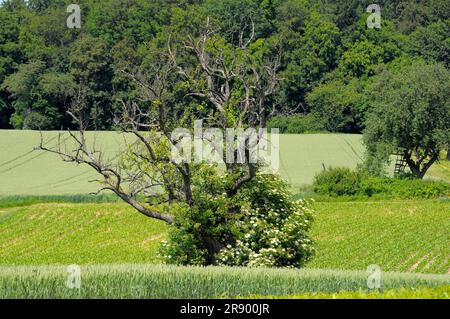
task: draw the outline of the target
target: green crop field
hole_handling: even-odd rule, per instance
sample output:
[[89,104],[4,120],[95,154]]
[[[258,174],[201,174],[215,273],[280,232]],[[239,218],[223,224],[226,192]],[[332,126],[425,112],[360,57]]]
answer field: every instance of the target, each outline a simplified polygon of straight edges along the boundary
[[[0,197],[15,195],[64,195],[87,194],[98,189],[98,185],[88,182],[96,177],[95,172],[86,167],[64,162],[56,155],[34,150],[40,143],[40,132],[32,131],[0,130]],[[318,134],[288,135],[280,135],[280,159],[279,172],[292,186],[296,191],[300,187],[312,183],[314,176],[325,167],[345,167],[354,168],[362,161],[364,150],[361,136],[352,134]],[[123,135],[116,132],[89,132],[88,137],[92,139],[96,138],[96,146],[101,149],[113,159],[123,144]],[[433,166],[429,177],[450,180],[448,163],[444,162]],[[56,146],[58,139],[59,132],[44,132],[43,136],[47,146]]]
[[[50,195],[73,194],[85,194],[95,191],[99,186],[88,182],[95,178],[95,174],[89,168],[75,165],[71,163],[63,162],[59,156],[36,150],[33,150],[40,144],[40,136],[39,132],[33,131],[0,130],[0,196],[17,195]],[[113,132],[102,132],[97,134],[91,133],[91,138],[95,135],[99,135],[99,146],[111,154],[116,153],[121,144],[121,136]],[[58,132],[45,132],[43,135],[48,147],[56,145],[58,140]]]
[[[89,168],[64,162],[56,155],[34,150],[39,144],[40,138],[39,132],[34,131],[0,130],[0,193],[0,197],[11,195],[51,195],[84,194],[97,190],[98,185],[88,182],[97,176]],[[352,134],[316,134],[294,135],[280,135],[280,174],[296,189],[304,185],[311,184],[315,175],[325,167],[336,167],[341,166],[353,168],[362,161],[364,149],[360,135]],[[97,146],[112,158],[123,145],[123,136],[115,132],[91,132],[88,136],[93,140],[96,136]],[[435,165],[431,171],[430,178],[450,179],[448,173],[449,169],[447,163]],[[56,146],[58,139],[58,132],[44,132],[43,136],[47,146]]]
[[[438,200],[420,201],[335,202],[316,203],[316,219],[311,235],[317,242],[317,254],[308,266],[310,268],[322,268],[362,270],[371,264],[378,264],[383,271],[395,271],[446,274],[450,272],[450,237],[448,233],[450,226],[450,201]],[[163,223],[146,218],[124,204],[105,203],[107,204],[40,204],[27,207],[0,209],[0,249],[2,253],[1,264],[8,265],[85,264],[123,263],[151,263],[158,262],[157,249],[159,242],[165,238],[166,227]]]
[[[64,162],[56,155],[33,150],[40,143],[40,133],[33,131],[0,130],[0,196],[17,195],[43,195],[86,194],[94,191],[99,187],[94,183],[87,182],[95,178],[95,173],[86,167]],[[321,170],[323,166],[337,166],[356,167],[357,163],[361,162],[363,151],[360,135],[328,134],[313,134],[309,135],[280,135],[280,173],[285,178],[295,187],[311,183],[315,174]],[[113,132],[92,133],[88,136],[93,139],[94,134],[97,138],[97,146],[113,157],[123,144],[123,135]],[[47,146],[55,146],[57,142],[58,132],[44,132],[43,136]]]
[[34,264],[62,264],[73,263],[77,264],[100,263],[149,263],[156,262],[157,258],[156,250],[165,235],[165,224],[142,216],[124,204],[60,204],[39,204],[27,207],[0,210],[0,239],[1,263],[21,265]]
[[309,267],[320,268],[361,269],[370,264],[377,264],[384,270],[406,272],[437,273],[450,274],[450,200],[425,200],[421,201],[387,201],[365,202],[328,202],[316,203],[317,217],[311,234],[317,241],[318,255],[310,262]]
[[[317,253],[304,270],[251,269],[227,268],[163,267],[157,252],[160,242],[166,238],[167,227],[164,223],[144,217],[111,195],[93,197],[87,193],[97,190],[98,185],[87,182],[96,176],[86,167],[65,163],[57,156],[33,150],[39,143],[39,133],[28,131],[0,131],[0,298],[22,297],[136,297],[181,298],[283,296],[295,298],[359,298],[432,297],[447,298],[450,278],[450,217],[450,201],[443,199],[426,200],[326,201],[315,202],[316,219],[310,235],[316,240]],[[309,135],[280,135],[280,173],[297,189],[312,182],[314,175],[325,167],[354,167],[361,162],[364,150],[360,135],[313,134]],[[112,159],[123,144],[122,136],[114,132],[91,133],[89,137],[97,136],[97,142]],[[395,289],[379,294],[367,294],[366,269],[371,263],[381,266],[383,289]],[[78,292],[65,288],[66,268],[69,264],[81,264],[83,271],[83,289]],[[430,177],[448,180],[448,162],[443,161],[432,168]],[[56,145],[58,133],[47,131],[44,135],[49,145]]]
[[[124,264],[126,265],[100,265],[80,267],[81,280],[81,289],[68,289],[66,285],[67,275],[67,268],[62,266],[20,267],[0,267],[0,298],[208,298],[233,297],[253,295],[276,296],[315,292],[335,293],[342,291],[356,291],[367,290],[367,273],[363,271],[339,271],[333,270],[244,268],[232,267],[182,267],[153,265]],[[450,285],[450,277],[442,275],[383,273],[382,282],[382,289],[399,289],[404,287],[413,288],[425,287],[441,289],[440,287]]]

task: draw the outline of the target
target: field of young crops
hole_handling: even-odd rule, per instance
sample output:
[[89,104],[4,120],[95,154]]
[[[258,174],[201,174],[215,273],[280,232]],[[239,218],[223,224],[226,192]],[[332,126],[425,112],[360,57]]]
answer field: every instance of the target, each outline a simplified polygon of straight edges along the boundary
[[[107,265],[85,266],[80,268],[80,289],[71,289],[66,285],[68,278],[67,268],[62,266],[20,267],[0,267],[0,298],[190,298],[213,298],[257,295],[264,296],[281,296],[311,292],[334,293],[342,291],[367,291],[367,272],[324,270],[297,270],[256,268],[196,267],[178,267],[162,265],[134,265]],[[382,289],[392,289],[428,287],[440,287],[450,285],[450,277],[442,275],[405,274],[397,273],[383,273],[381,279]]]
[[[418,201],[337,202],[326,202],[316,203],[316,219],[310,235],[317,241],[317,254],[307,267],[312,268],[320,268],[364,270],[371,264],[377,264],[384,271],[412,272],[446,274],[450,272],[450,238],[448,234],[450,227],[450,201],[438,200]],[[112,203],[103,204],[40,204],[26,207],[8,208],[0,209],[0,249],[2,257],[0,263],[4,265],[88,264],[117,263],[158,263],[157,250],[160,241],[165,237],[166,227],[163,223],[145,218],[124,204]]]
[[311,235],[316,239],[318,253],[308,266],[316,268],[362,269],[371,264],[378,264],[382,270],[405,272],[433,273],[450,274],[450,200],[423,200],[421,201],[387,201],[365,202],[326,202],[316,203],[317,217]]
[[33,206],[0,210],[0,240],[1,264],[27,265],[32,264],[77,264],[100,263],[152,263],[157,261],[157,250],[160,241],[164,239],[165,233],[165,224],[142,216],[124,204],[38,204]]
[[[64,162],[56,155],[33,150],[40,143],[40,133],[35,131],[0,130],[0,197],[11,195],[50,195],[73,194],[86,194],[97,189],[99,185],[87,182],[95,178],[95,174],[88,168]],[[311,135],[280,135],[280,173],[295,187],[311,183],[315,174],[323,169],[322,165],[355,167],[361,160],[363,151],[360,135],[327,134],[313,134]],[[97,147],[102,149],[113,158],[123,141],[122,135],[114,132],[89,133],[91,140],[96,135]],[[47,146],[53,146],[57,143],[58,132],[44,132],[43,136]]]
[[[98,186],[87,182],[96,175],[84,167],[62,162],[59,157],[32,150],[39,142],[39,133],[27,131],[0,131],[0,297],[113,297],[202,298],[211,297],[286,296],[294,298],[341,298],[448,297],[450,281],[450,218],[450,200],[440,199],[431,200],[323,201],[315,203],[316,219],[310,235],[316,240],[317,254],[304,270],[170,267],[156,265],[161,262],[157,252],[160,241],[166,238],[167,228],[165,224],[140,215],[111,195],[92,197],[86,193],[97,190]],[[313,135],[280,135],[280,172],[296,189],[311,182],[315,173],[319,172],[323,166],[341,166],[354,167],[361,161],[363,150],[360,135],[317,134]],[[375,264],[381,267],[383,289],[395,289],[381,294],[367,294],[367,265]],[[113,158],[123,142],[119,134],[112,132],[98,133],[97,143]],[[67,275],[66,266],[72,264],[82,265],[82,290],[70,290],[64,285]],[[432,168],[433,176],[448,180],[448,162],[442,162]],[[44,134],[50,146],[58,141],[56,131]]]

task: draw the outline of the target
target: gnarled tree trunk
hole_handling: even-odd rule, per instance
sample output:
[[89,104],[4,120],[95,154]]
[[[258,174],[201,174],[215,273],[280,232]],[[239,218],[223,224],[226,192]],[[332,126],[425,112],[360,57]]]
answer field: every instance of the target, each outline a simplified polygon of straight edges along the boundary
[[[439,157],[438,153],[433,153],[429,156],[425,155],[419,158],[412,158],[412,152],[408,150],[404,152],[404,157],[407,163],[409,168],[414,175],[419,179],[423,179],[426,173],[433,164],[437,161]],[[424,161],[428,158],[430,158],[427,163]]]

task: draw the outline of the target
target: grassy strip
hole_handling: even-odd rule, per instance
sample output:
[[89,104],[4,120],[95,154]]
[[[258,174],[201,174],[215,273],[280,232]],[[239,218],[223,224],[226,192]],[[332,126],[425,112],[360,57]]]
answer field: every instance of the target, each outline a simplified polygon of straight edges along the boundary
[[[361,291],[367,289],[367,273],[359,271],[318,270],[306,269],[299,270],[251,268],[207,267],[182,267],[162,265],[101,265],[81,267],[81,289],[69,289],[66,285],[68,274],[64,266],[44,266],[0,267],[0,298],[209,298],[257,295],[264,296],[284,296],[315,292],[335,293],[342,291]],[[422,287],[450,286],[450,275],[426,275],[402,273],[383,273],[381,281],[382,289],[394,289]]]
[[351,196],[347,195],[337,196],[323,195],[313,192],[312,187],[302,187],[292,198],[295,200],[300,198],[303,199],[312,199],[317,202],[372,202],[376,201],[380,202],[387,201],[393,202],[398,201],[425,200],[436,200],[445,202],[450,203],[450,195],[445,195],[427,198],[414,197],[410,198],[403,198],[400,196],[389,195],[383,194],[376,194],[370,197],[362,195],[355,195]]
[[382,291],[375,291],[371,292],[365,291],[348,291],[336,293],[325,293],[321,292],[282,296],[249,296],[245,298],[254,299],[326,299],[450,299],[450,286],[444,286],[429,288],[411,288],[393,289]]
[[0,208],[22,207],[42,203],[103,203],[118,202],[121,200],[118,197],[112,194],[91,195],[87,194],[80,194],[76,195],[52,195],[30,196],[26,195],[10,196],[0,197]]

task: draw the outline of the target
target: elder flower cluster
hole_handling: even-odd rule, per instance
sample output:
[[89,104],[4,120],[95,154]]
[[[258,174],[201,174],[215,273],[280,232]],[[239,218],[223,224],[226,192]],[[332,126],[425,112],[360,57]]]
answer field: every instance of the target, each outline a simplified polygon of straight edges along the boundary
[[242,207],[242,218],[236,222],[235,243],[229,244],[219,253],[218,258],[220,264],[226,265],[256,267],[283,267],[298,268],[303,266],[314,254],[314,248],[313,241],[308,237],[307,233],[313,223],[313,211],[310,207],[310,203],[302,199],[293,200],[284,182],[275,175],[262,175],[257,178],[256,187],[250,187],[248,193],[244,194],[246,207]]

